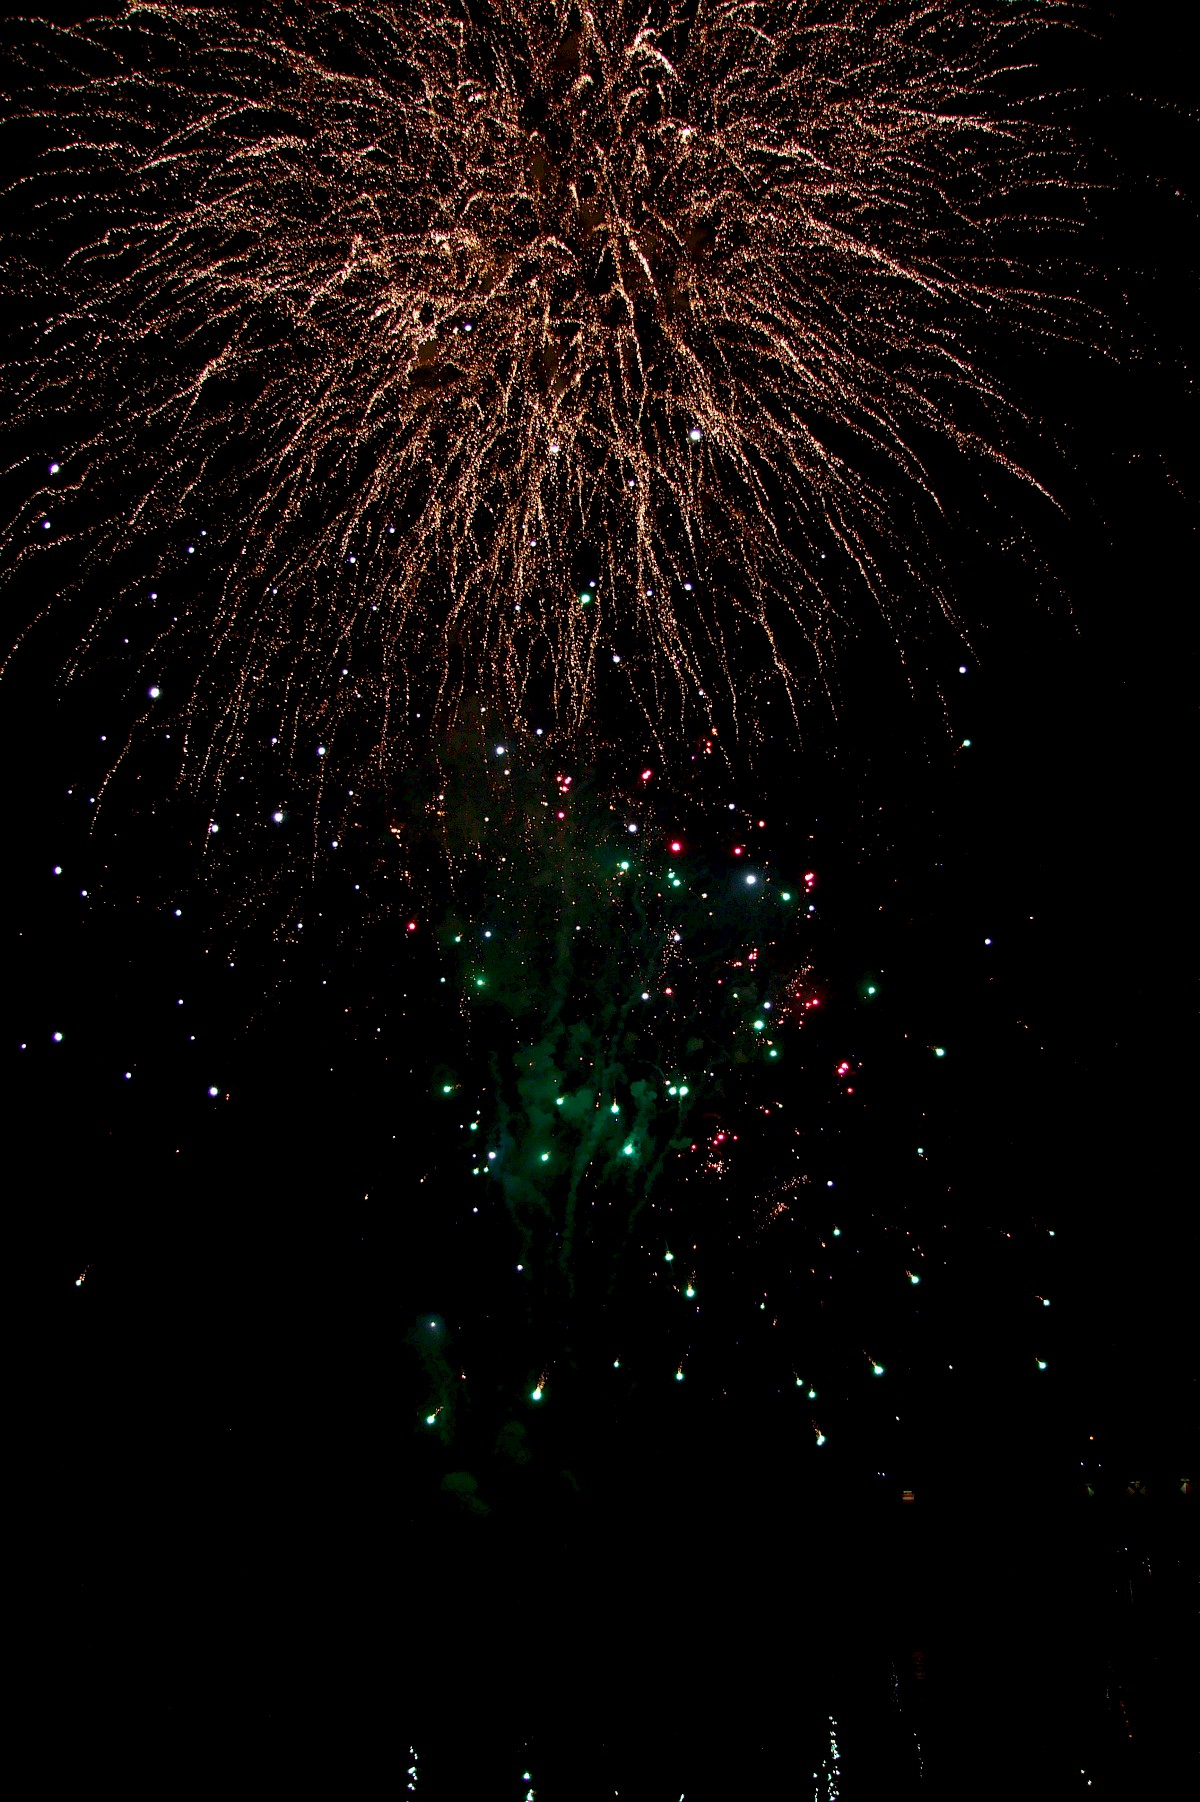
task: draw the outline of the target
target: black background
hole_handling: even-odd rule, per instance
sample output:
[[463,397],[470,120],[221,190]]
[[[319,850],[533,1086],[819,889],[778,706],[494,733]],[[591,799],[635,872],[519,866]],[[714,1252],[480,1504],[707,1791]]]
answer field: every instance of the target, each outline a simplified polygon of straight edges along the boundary
[[[867,969],[890,972],[886,1011],[853,1025],[876,1079],[832,1156],[865,1232],[920,1121],[954,1201],[947,1292],[896,1333],[911,1432],[901,1450],[870,1411],[825,1465],[795,1438],[766,1362],[712,1329],[710,1359],[684,1395],[593,1393],[533,1422],[529,1467],[476,1460],[491,1515],[456,1514],[439,1487],[447,1458],[414,1428],[424,1392],[408,1337],[427,1309],[503,1383],[520,1334],[493,1297],[492,1263],[461,1258],[460,1197],[439,1185],[426,1098],[435,954],[377,933],[358,954],[339,954],[332,929],[288,961],[252,931],[233,948],[193,871],[204,822],[187,797],[118,798],[94,826],[89,805],[117,701],[98,685],[64,696],[52,632],[5,679],[0,723],[9,782],[5,1073],[13,1289],[26,1318],[14,1360],[33,1435],[19,1475],[38,1529],[24,1544],[39,1596],[29,1671],[47,1757],[140,1790],[173,1788],[212,1758],[236,1782],[312,1773],[351,1792],[383,1782],[403,1793],[414,1746],[418,1795],[524,1796],[527,1767],[540,1797],[807,1795],[838,1718],[841,1795],[1152,1795],[1188,1758],[1191,1512],[1180,1481],[1194,1474],[1194,1172],[1191,1154],[1190,621],[1195,584],[1189,473],[1194,421],[1171,347],[1186,338],[1192,222],[1188,137],[1173,113],[1127,102],[1096,110],[1129,183],[1108,216],[1104,253],[1151,353],[1103,375],[1083,360],[1058,372],[1043,411],[1074,426],[1068,514],[1048,543],[1072,604],[1052,611],[995,588],[986,557],[964,551],[962,577],[989,629],[969,656],[949,638],[926,653],[949,704],[948,740],[863,655],[843,668],[844,713],[754,796],[818,870],[834,1009]],[[1106,26],[1093,84],[1187,103],[1185,78],[1125,7]],[[1022,1309],[1043,1280],[1055,1298],[1048,1373],[1031,1375],[1036,1326]],[[954,1047],[946,1069],[918,1074],[893,1047],[898,1029]],[[628,1330],[656,1347],[652,1312]]]

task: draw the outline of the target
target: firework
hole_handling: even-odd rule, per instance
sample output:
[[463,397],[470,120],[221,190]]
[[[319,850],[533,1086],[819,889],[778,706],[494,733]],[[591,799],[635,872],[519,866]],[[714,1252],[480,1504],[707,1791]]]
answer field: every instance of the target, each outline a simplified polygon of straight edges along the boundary
[[1074,22],[1070,5],[696,0],[411,0],[407,3],[205,10],[149,5],[66,32],[28,25],[12,60],[10,204],[24,254],[11,265],[26,324],[8,356],[8,419],[37,479],[3,537],[8,569],[68,542],[96,605],[95,633],[131,637],[144,667],[185,669],[186,762],[219,776],[269,745],[385,766],[479,692],[502,715],[577,736],[598,713],[641,708],[652,735],[721,709],[751,737],[770,691],[798,702],[866,607],[903,635],[915,606],[950,608],[928,540],[946,455],[1032,481],[1020,448],[1022,418],[995,375],[1013,335],[1073,330],[1050,291],[1048,243],[1073,185],[1070,159],[1030,74],[1041,30]]

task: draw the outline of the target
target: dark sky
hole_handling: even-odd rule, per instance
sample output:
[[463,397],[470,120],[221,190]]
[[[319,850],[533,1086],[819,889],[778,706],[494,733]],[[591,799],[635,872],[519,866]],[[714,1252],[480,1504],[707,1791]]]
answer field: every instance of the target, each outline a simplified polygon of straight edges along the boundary
[[[1099,1601],[1136,1478],[1165,1512],[1194,1464],[1194,1183],[1188,1145],[1193,977],[1188,887],[1194,564],[1194,423],[1171,348],[1187,331],[1191,215],[1171,186],[1187,140],[1168,114],[1122,103],[1104,113],[1118,162],[1152,176],[1112,202],[1103,253],[1149,327],[1146,357],[1095,382],[1079,362],[1057,371],[1045,411],[1070,415],[1080,458],[1049,552],[1070,596],[1057,614],[1000,591],[985,555],[963,565],[988,629],[977,657],[948,638],[928,653],[949,700],[949,737],[850,653],[843,719],[757,779],[779,863],[817,869],[830,1047],[852,1043],[865,1075],[857,1113],[820,1115],[860,1253],[841,1332],[879,1321],[904,1382],[904,1437],[872,1399],[840,1406],[844,1448],[826,1469],[794,1437],[776,1356],[736,1323],[771,1259],[738,1251],[686,1398],[635,1381],[621,1401],[582,1377],[568,1419],[520,1417],[534,1452],[527,1467],[496,1451],[493,1429],[523,1358],[523,1324],[499,1294],[505,1235],[464,1257],[465,1188],[438,1147],[429,1104],[435,950],[401,944],[388,920],[348,952],[331,928],[287,961],[256,928],[232,939],[194,868],[199,815],[149,769],[89,828],[115,695],[62,693],[54,638],[14,666],[0,690],[0,730],[10,785],[4,1076],[15,1279],[29,1318],[18,1383],[34,1403],[33,1495],[46,1530],[44,1638],[67,1702],[47,1712],[64,1757],[115,1756],[129,1735],[173,1769],[192,1735],[245,1737],[268,1767],[303,1743],[312,1709],[363,1777],[385,1738],[428,1746],[423,1794],[440,1794],[438,1748],[470,1727],[560,1773],[540,1794],[679,1795],[706,1795],[703,1773],[746,1771],[735,1722],[762,1714],[754,1745],[788,1741],[795,1691],[822,1632],[845,1653],[870,1579],[888,1590],[878,1669],[903,1645],[908,1698],[946,1787],[872,1770],[871,1664],[842,1794],[965,1794],[953,1706],[1034,1758],[1052,1680],[1042,1667],[1009,1690],[996,1674],[1028,1640],[1000,1570],[1031,1609],[1049,1584],[1048,1633],[1083,1673],[1064,1714],[1091,1722],[1083,1622],[1121,1638]],[[489,1390],[468,1443],[443,1448],[417,1432],[426,1371],[406,1339],[431,1309]],[[924,1635],[953,1664],[960,1579],[980,1598],[988,1701],[965,1704],[946,1673],[925,1716],[911,1655]],[[930,1223],[945,1213],[945,1284],[912,1312],[894,1302],[887,1221]],[[1128,86],[1186,102],[1190,81],[1128,6],[1109,29],[1108,68]],[[1126,1683],[1146,1759],[1162,1749],[1171,1658]],[[656,1692],[681,1733],[639,1763],[614,1725],[631,1706],[622,1670],[648,1719]],[[1098,1776],[1091,1794],[1132,1794],[1106,1728],[1080,1729]],[[664,1342],[652,1297],[628,1300],[630,1342],[649,1365]],[[460,1458],[493,1511],[482,1524],[441,1483]],[[743,1672],[683,1681],[694,1656],[711,1673],[736,1635],[753,1647]],[[577,1754],[588,1734],[610,1746],[613,1787],[587,1788],[602,1758]],[[904,1036],[952,1048],[944,1070],[911,1060]],[[918,1131],[936,1150],[936,1173],[913,1177],[907,1151]],[[858,1005],[857,984],[880,969],[887,979],[876,1016]],[[788,1666],[762,1648],[783,1636],[807,1646]],[[901,1575],[913,1559],[930,1573],[923,1604]],[[505,1664],[513,1647],[530,1662],[532,1697]],[[1080,1524],[1086,1479],[1106,1525]]]

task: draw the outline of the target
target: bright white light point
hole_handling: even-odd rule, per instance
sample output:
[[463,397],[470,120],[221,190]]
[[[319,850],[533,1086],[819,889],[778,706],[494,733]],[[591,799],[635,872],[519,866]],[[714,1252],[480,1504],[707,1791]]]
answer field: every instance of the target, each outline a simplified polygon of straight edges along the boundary
[[650,996],[649,992],[643,991],[641,997],[644,1002],[650,1001]]
[[487,1153],[489,1161],[494,1161],[497,1155],[494,1151]]
[[541,1400],[543,1393],[542,1386],[539,1384],[531,1393],[531,1400],[536,1402]]
[[129,1071],[123,1072],[125,1080],[131,1080],[131,1072]]
[[49,474],[52,475],[59,473],[60,467],[59,463],[55,462],[49,465]]
[[174,917],[179,918],[181,917],[182,911],[179,907],[174,910]]
[[1037,1362],[1037,1368],[1043,1372],[1047,1367],[1047,1361],[1038,1359]]
[[211,822],[209,829],[210,834],[215,834],[220,830],[217,822]]
[[629,823],[626,830],[631,834],[636,834],[638,830],[636,823]]
[[61,1031],[55,1031],[52,1035],[53,1041],[56,1043],[61,1043],[63,1039],[63,1035]]
[[158,686],[153,686],[148,690],[149,698],[156,699],[160,697],[161,691]]
[[283,823],[284,815],[282,811],[276,810],[272,816],[274,823],[279,824]]
[[960,665],[958,668],[958,673],[963,674],[968,673],[968,666],[964,665]]
[[53,869],[53,873],[57,876],[62,875],[62,867],[56,865]]
[[873,1374],[877,1377],[884,1375],[884,1366],[877,1364],[872,1364]]
[[753,886],[757,884],[757,877],[753,874],[748,874],[745,879],[748,886]]
[[194,545],[187,545],[187,554],[194,554],[195,549]]
[[323,757],[326,753],[326,748],[322,745],[318,745],[316,749],[316,755],[319,757]]
[[214,1085],[210,1085],[207,1092],[211,1098],[216,1098],[219,1093],[218,1087]]
[[700,442],[702,438],[702,433],[700,429],[693,427],[689,432],[689,438],[692,443]]
[[685,592],[691,592],[693,585],[689,582],[684,582],[684,588]]
[[505,755],[505,748],[502,744],[495,747],[495,753],[497,756],[501,756]]
[[45,517],[41,523],[43,529],[50,529],[51,521]]
[[984,939],[985,946],[991,947],[992,941],[990,937]]
[[633,1156],[635,1149],[633,1143],[627,1143],[623,1149],[623,1155],[628,1156]]

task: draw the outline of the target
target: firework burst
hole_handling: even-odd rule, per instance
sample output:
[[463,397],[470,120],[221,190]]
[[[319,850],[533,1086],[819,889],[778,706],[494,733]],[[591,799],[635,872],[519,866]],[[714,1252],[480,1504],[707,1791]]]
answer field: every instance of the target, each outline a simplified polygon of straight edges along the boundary
[[414,0],[228,11],[146,5],[65,33],[29,27],[13,61],[23,173],[8,191],[28,250],[17,271],[28,323],[8,361],[9,423],[55,465],[6,530],[10,570],[57,538],[75,540],[105,629],[125,593],[146,608],[142,645],[190,657],[189,744],[197,767],[222,769],[241,749],[316,731],[361,771],[479,694],[504,715],[578,735],[617,685],[658,732],[721,707],[751,723],[771,684],[795,704],[866,606],[902,633],[915,604],[950,609],[927,539],[946,453],[1030,482],[1019,415],[994,374],[1012,334],[1069,330],[1048,285],[1043,238],[1072,184],[1068,152],[1038,105],[1031,69],[1038,32],[1075,14],[1055,0],[1010,3],[690,0]]

